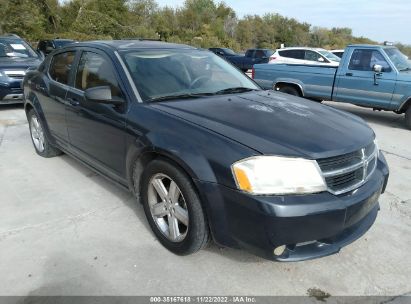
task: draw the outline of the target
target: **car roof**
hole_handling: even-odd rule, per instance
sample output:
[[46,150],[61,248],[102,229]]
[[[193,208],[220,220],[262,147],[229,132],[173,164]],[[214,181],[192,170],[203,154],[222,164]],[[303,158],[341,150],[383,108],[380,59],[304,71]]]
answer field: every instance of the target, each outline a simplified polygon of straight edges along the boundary
[[395,48],[395,46],[391,45],[383,45],[367,44],[352,44],[348,46],[350,47],[354,47],[371,48]]
[[92,41],[80,42],[74,45],[77,47],[104,47],[109,48],[113,50],[122,50],[143,49],[153,49],[151,48],[160,49],[197,49],[187,45],[180,44],[168,43],[160,41],[144,40],[98,40],[96,41]]
[[324,50],[326,49],[321,48],[305,47],[288,47],[284,48],[278,49],[278,51],[291,50],[317,50],[315,51]]

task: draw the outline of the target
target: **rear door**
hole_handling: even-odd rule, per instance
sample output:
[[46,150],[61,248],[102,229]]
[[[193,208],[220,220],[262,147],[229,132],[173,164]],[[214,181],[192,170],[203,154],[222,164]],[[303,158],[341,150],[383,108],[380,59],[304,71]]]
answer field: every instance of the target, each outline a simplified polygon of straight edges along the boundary
[[55,54],[51,59],[47,70],[44,77],[44,82],[36,84],[37,95],[39,100],[50,131],[54,138],[61,144],[65,146],[68,141],[68,135],[65,118],[66,96],[68,89],[68,85],[73,76],[72,69],[76,54],[75,50],[70,50]]
[[[339,101],[348,102],[364,106],[389,109],[396,83],[397,75],[394,68],[389,63],[385,55],[378,49],[357,48],[350,51],[345,62],[342,68],[338,69],[334,96],[334,100]],[[382,73],[375,73],[372,67],[376,64],[381,65],[383,69]]]
[[[125,116],[127,108],[127,103],[121,106],[117,106],[90,101],[85,98],[85,91],[90,88],[101,86],[110,86],[113,95],[111,96],[126,99],[117,70],[113,64],[112,59],[102,51],[94,49],[85,49],[81,52],[78,64],[72,84],[67,94],[67,99],[68,103],[66,115],[69,137],[73,151],[93,166],[109,175],[113,177],[125,176]],[[113,172],[116,176],[112,176]]]

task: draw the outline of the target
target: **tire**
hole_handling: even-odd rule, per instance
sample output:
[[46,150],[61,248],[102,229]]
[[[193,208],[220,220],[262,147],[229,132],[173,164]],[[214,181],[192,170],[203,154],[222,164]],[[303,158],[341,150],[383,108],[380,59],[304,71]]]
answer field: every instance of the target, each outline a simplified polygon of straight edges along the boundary
[[44,132],[44,126],[41,120],[32,108],[27,114],[29,125],[30,133],[33,145],[37,154],[43,157],[48,158],[54,157],[63,153],[60,150],[52,146]]
[[[196,252],[202,249],[208,244],[210,236],[208,227],[208,223],[202,207],[201,202],[190,178],[181,170],[167,161],[161,159],[150,162],[147,166],[142,177],[140,191],[145,213],[152,230],[162,245],[172,252],[178,255],[188,255]],[[159,188],[159,181],[164,186],[162,198],[154,185],[155,183]],[[170,191],[173,181],[177,187],[172,188],[176,191]],[[180,194],[176,194],[173,200],[171,192],[176,193],[179,191]],[[163,202],[169,200],[168,204]],[[175,228],[171,227],[178,227],[177,232]]]
[[408,129],[411,129],[411,104],[406,111],[405,114],[405,123]]
[[299,91],[295,88],[291,86],[283,86],[279,88],[278,91],[295,96],[301,97],[301,95]]

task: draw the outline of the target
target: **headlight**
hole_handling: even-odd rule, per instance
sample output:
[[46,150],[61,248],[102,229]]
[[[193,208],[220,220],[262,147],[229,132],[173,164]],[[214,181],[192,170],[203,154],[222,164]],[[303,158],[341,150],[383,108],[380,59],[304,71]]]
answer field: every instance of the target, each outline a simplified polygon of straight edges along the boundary
[[258,156],[238,161],[232,165],[232,170],[238,189],[252,194],[261,195],[301,194],[322,192],[327,189],[326,185],[316,161],[298,158],[292,158],[273,156]]

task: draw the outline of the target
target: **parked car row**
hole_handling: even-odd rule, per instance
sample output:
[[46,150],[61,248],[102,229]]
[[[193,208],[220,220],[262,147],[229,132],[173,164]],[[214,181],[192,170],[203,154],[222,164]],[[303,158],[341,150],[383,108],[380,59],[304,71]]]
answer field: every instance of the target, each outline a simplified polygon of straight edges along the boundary
[[338,67],[323,66],[279,65],[261,64],[255,65],[253,75],[256,82],[266,89],[272,89],[294,95],[316,100],[331,100],[350,103],[379,110],[393,111],[399,114],[405,114],[405,122],[407,127],[411,129],[411,64],[401,52],[394,46],[366,45],[351,45],[346,48],[341,62]]
[[21,86],[22,81],[25,75],[28,70],[37,68],[45,57],[51,52],[75,41],[67,39],[40,40],[38,44],[37,51],[32,48],[24,39],[14,34],[10,34],[6,35],[0,36],[0,104],[23,103],[23,92]]
[[246,71],[252,68],[255,64],[266,63],[275,64],[280,63],[303,64],[317,64],[334,66],[338,66],[340,58],[331,52],[324,49],[318,48],[296,47],[284,48],[274,51],[269,49],[250,49],[246,51],[245,55],[239,55],[229,48],[210,48],[209,50],[224,58],[236,66],[242,71]]

